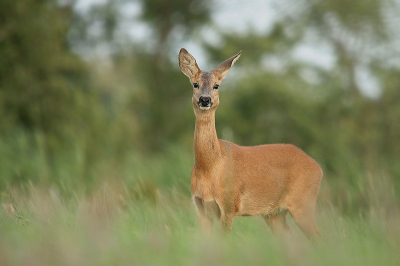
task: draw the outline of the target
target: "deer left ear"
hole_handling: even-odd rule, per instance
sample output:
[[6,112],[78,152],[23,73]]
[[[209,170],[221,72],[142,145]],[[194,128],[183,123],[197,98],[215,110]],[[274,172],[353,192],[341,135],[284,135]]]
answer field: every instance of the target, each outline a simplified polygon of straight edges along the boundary
[[223,62],[213,70],[211,71],[215,74],[219,76],[220,76],[221,80],[226,77],[229,72],[229,71],[233,65],[239,58],[242,52],[241,50],[238,54],[228,59]]
[[179,58],[179,65],[181,69],[182,72],[191,79],[194,75],[198,73],[200,70],[197,64],[195,59],[186,49],[182,48],[180,51],[178,58]]

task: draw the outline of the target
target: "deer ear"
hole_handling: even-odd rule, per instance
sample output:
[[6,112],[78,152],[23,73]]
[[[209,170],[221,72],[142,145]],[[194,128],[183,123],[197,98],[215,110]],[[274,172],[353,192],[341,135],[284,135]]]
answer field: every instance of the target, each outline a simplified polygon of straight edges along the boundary
[[228,59],[223,62],[217,67],[212,71],[214,73],[218,75],[220,75],[221,80],[226,77],[230,69],[236,61],[240,56],[242,51],[241,50],[238,54]]
[[200,70],[193,56],[184,48],[182,48],[179,53],[179,65],[183,73],[190,78],[192,78],[195,74],[199,72]]

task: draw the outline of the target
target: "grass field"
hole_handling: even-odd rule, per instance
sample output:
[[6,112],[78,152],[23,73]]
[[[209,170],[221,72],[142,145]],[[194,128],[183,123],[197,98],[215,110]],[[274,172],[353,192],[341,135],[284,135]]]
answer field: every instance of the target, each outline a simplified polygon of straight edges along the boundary
[[[78,185],[67,185],[25,181],[18,184],[9,185],[1,192],[0,231],[0,265],[400,265],[400,209],[390,176],[383,173],[365,173],[356,178],[358,186],[350,188],[331,177],[323,180],[318,203],[317,223],[323,236],[317,244],[311,244],[297,228],[290,218],[291,236],[280,237],[273,235],[263,220],[256,217],[241,217],[234,220],[232,234],[223,237],[217,226],[213,235],[204,234],[200,231],[196,210],[190,198],[189,188],[192,159],[191,154],[172,149],[167,155],[147,158],[133,154],[115,174],[107,166],[99,167],[97,171],[99,179],[92,189],[84,189],[84,180]],[[70,164],[60,171],[68,176]]]

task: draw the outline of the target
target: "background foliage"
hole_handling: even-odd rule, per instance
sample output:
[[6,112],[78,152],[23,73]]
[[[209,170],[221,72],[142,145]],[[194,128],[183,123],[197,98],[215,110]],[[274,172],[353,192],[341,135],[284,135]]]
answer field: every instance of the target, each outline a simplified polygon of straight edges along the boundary
[[[56,225],[39,236],[51,235],[54,239],[63,225],[96,220],[100,217],[111,224],[101,237],[106,239],[116,225],[109,221],[118,220],[121,226],[118,230],[133,230],[138,238],[127,242],[121,238],[114,240],[122,247],[142,243],[143,238],[166,252],[172,246],[152,242],[152,235],[147,235],[149,227],[153,226],[175,246],[184,246],[191,230],[179,231],[179,223],[186,228],[197,227],[195,215],[190,207],[190,170],[193,163],[192,144],[195,118],[191,106],[191,85],[178,68],[177,55],[181,47],[193,47],[192,54],[205,63],[202,69],[208,70],[243,49],[242,56],[220,88],[221,104],[217,112],[218,136],[246,146],[267,143],[291,143],[303,149],[320,163],[325,173],[319,199],[323,227],[328,231],[334,227],[338,231],[318,250],[310,251],[316,257],[327,252],[341,235],[341,229],[354,237],[343,244],[360,243],[366,229],[372,246],[395,248],[399,241],[386,242],[373,234],[398,237],[400,173],[400,67],[398,25],[399,3],[391,0],[355,0],[351,2],[334,0],[270,1],[276,17],[269,29],[261,31],[250,25],[243,31],[220,28],[213,19],[221,3],[212,1],[106,0],[79,10],[80,1],[29,0],[19,1],[0,0],[0,193],[4,211],[1,217],[2,232],[12,231],[6,238],[27,240],[22,250],[31,250],[27,236],[46,214]],[[323,47],[331,60],[323,64],[324,58],[304,60],[295,55],[305,47]],[[227,258],[235,251],[235,241],[244,241],[242,235],[218,244],[220,252]],[[129,30],[137,27],[145,30],[145,38],[131,38]],[[79,236],[73,235],[60,250],[71,248]],[[242,224],[242,229],[250,235],[260,229]],[[291,264],[293,260],[286,261],[277,256],[276,264]],[[17,234],[21,224],[32,226]],[[80,208],[90,213],[82,219]],[[95,246],[93,252],[101,253],[102,246]],[[133,229],[128,224],[132,218],[136,224]],[[312,265],[309,259],[303,259],[305,264]],[[112,203],[99,203],[103,198]],[[6,243],[0,241],[0,251]],[[180,248],[179,252],[194,252]],[[117,208],[121,217],[115,218]],[[110,194],[103,190],[112,187]],[[75,224],[80,230],[87,227]],[[196,263],[181,257],[184,262]],[[214,261],[221,261],[219,254]]]

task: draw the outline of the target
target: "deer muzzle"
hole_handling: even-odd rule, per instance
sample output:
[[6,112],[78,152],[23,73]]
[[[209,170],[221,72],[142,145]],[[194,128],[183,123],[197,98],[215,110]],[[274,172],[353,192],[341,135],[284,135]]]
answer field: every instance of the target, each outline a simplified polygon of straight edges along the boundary
[[211,100],[211,97],[205,96],[201,96],[199,99],[198,104],[201,110],[206,110],[210,109],[210,108],[212,105],[213,104]]

